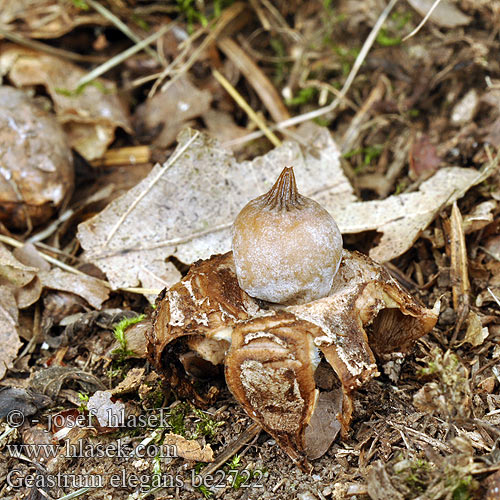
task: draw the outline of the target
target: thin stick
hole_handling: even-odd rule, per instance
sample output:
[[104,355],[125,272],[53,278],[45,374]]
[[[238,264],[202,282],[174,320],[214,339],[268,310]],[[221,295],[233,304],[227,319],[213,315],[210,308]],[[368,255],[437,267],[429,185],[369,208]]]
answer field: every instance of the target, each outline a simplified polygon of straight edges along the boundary
[[[398,0],[391,0],[383,11],[366,39],[360,52],[357,57],[351,70],[337,98],[328,105],[309,112],[278,123],[274,126],[270,127],[270,130],[278,130],[296,125],[319,117],[334,110],[344,98],[353,82],[385,21]],[[222,145],[228,147],[244,143],[262,137],[265,133],[258,131],[241,138],[226,142]]]
[[435,0],[434,4],[431,7],[425,16],[416,28],[402,39],[402,43],[412,37],[419,32],[421,28],[425,25],[427,21],[430,17],[440,2],[442,0]]
[[[221,16],[215,23],[213,29],[209,29],[207,36],[193,52],[186,62],[179,66],[180,61],[189,50],[190,44],[187,44],[182,51],[162,73],[149,92],[148,97],[152,97],[156,92],[157,88],[161,85],[165,78],[175,69],[176,73],[171,79],[161,86],[162,93],[179,78],[188,71],[191,67],[205,50],[222,32],[225,27],[242,13],[245,8],[245,4],[238,2],[224,10]],[[195,36],[200,36],[195,34],[189,38],[190,43],[194,42]],[[197,32],[200,34],[208,30],[205,28]]]
[[215,462],[205,467],[201,472],[202,477],[212,474],[252,439],[260,433],[262,429],[257,423],[253,423],[243,432],[242,432],[234,442],[230,444],[220,453]]
[[[93,8],[117,27],[121,31],[132,40],[137,43],[141,42],[140,36],[138,36],[125,24],[114,14],[101,4],[94,0],[87,0],[87,3],[93,7]],[[159,56],[156,51],[151,48],[147,46],[144,50],[159,63],[161,64],[162,62]]]
[[172,155],[165,166],[161,168],[155,177],[151,181],[147,188],[141,193],[139,195],[119,219],[109,234],[104,243],[103,247],[107,246],[109,242],[128,215],[133,211],[138,204],[151,189],[165,173],[190,146],[199,135],[197,130],[190,139],[176,152]]
[[152,43],[162,36],[173,27],[174,23],[167,24],[169,25],[164,26],[154,33],[145,39],[140,41],[131,47],[121,53],[116,55],[91,71],[77,82],[76,87],[77,89],[92,81],[127,59],[134,54],[149,46]]
[[69,60],[80,62],[87,62],[100,63],[106,60],[103,56],[87,56],[75,53],[62,49],[50,46],[38,41],[26,38],[16,33],[4,29],[0,26],[0,35],[11,41],[32,49]]
[[490,294],[496,302],[499,307],[500,305],[500,300],[492,291],[489,287],[487,289]]
[[249,117],[260,129],[276,148],[282,144],[278,138],[248,104],[241,95],[221,73],[214,69],[213,68],[212,73],[216,79],[246,113]]
[[163,290],[161,289],[154,289],[138,287],[127,287],[123,288],[120,288],[121,291],[133,293],[145,295],[157,295]]
[[[40,251],[40,256],[50,263],[62,269],[77,275],[86,276],[88,277],[89,275],[50,256]],[[20,248],[25,244],[13,238],[4,235],[0,235],[0,242],[3,242],[13,247]],[[99,279],[105,286],[110,287],[110,285],[108,282]]]

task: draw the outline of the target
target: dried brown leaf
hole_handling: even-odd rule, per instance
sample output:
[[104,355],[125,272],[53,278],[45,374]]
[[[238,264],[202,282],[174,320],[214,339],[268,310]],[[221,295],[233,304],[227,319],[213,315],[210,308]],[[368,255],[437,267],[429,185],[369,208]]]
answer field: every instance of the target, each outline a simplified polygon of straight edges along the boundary
[[203,114],[209,110],[212,96],[208,90],[200,90],[186,77],[181,77],[168,87],[165,92],[159,92],[138,107],[135,117],[139,129],[150,134],[159,129],[161,130],[159,134],[153,141],[156,146],[166,148],[174,142],[178,133],[188,121]]
[[214,462],[213,451],[209,444],[202,446],[197,440],[189,440],[180,435],[172,433],[169,433],[165,435],[163,443],[166,446],[175,446],[176,454],[178,456],[192,461],[203,462]]
[[20,87],[38,85],[45,86],[54,103],[55,110],[59,121],[64,127],[72,147],[88,160],[100,158],[114,138],[116,128],[120,127],[131,133],[128,110],[118,97],[115,84],[103,79],[98,79],[81,89],[77,89],[78,82],[86,73],[75,65],[59,58],[9,44],[4,44],[0,50],[0,74],[9,76],[13,84]]
[[27,266],[18,261],[6,248],[3,244],[0,244],[0,283],[5,284],[7,282],[16,287],[23,287],[33,280],[38,269],[34,267]]
[[487,327],[483,327],[480,319],[478,315],[472,311],[470,311],[467,318],[467,328],[464,339],[461,343],[468,343],[475,347],[481,345],[484,341],[489,335],[489,331]]
[[16,357],[19,349],[22,345],[17,331],[18,323],[18,308],[13,291],[10,287],[4,286],[0,286],[0,344],[2,348],[0,351],[0,380],[4,377],[7,369],[12,368],[12,364]]
[[39,273],[40,279],[44,287],[62,291],[70,292],[83,298],[95,309],[99,309],[104,301],[108,299],[109,295],[109,288],[100,280],[91,276],[76,275],[58,268],[54,268],[50,271],[44,271]]

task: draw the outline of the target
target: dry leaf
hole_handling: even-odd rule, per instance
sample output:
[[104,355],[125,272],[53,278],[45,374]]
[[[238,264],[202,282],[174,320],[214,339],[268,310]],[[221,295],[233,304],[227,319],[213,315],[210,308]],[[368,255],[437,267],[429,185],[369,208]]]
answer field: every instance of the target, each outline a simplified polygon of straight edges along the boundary
[[463,219],[464,231],[467,234],[481,229],[493,222],[494,216],[497,206],[497,202],[494,200],[489,200],[478,204],[473,207],[469,214],[465,215]]
[[326,453],[342,428],[340,422],[336,416],[342,414],[342,392],[340,388],[336,390],[328,392],[321,392],[318,398],[314,412],[305,431],[305,450],[306,454],[309,459],[315,459],[320,457]]
[[189,440],[180,435],[172,433],[167,433],[165,436],[163,443],[166,446],[172,445],[175,446],[175,455],[192,461],[203,462],[214,462],[213,451],[208,443],[203,447],[195,440]]
[[89,24],[100,25],[104,25],[109,23],[100,15],[89,11],[84,11],[80,9],[72,2],[55,2],[52,0],[0,0],[0,22],[3,26],[18,20],[14,29],[17,33],[26,35],[29,38],[57,38],[73,30],[76,26]]
[[212,98],[211,93],[207,90],[202,91],[195,87],[187,77],[182,77],[177,80],[163,92],[159,92],[138,107],[136,114],[137,126],[141,131],[146,131],[151,134],[155,131],[161,130],[153,142],[157,146],[165,148],[171,145],[175,140],[178,133],[187,121],[199,116],[208,111]]
[[487,327],[482,327],[481,321],[478,315],[474,312],[470,311],[467,318],[467,329],[463,340],[461,344],[468,342],[470,344],[475,347],[481,345],[488,336],[489,332]]
[[[463,13],[454,5],[446,0],[441,0],[431,15],[429,20],[441,27],[450,28],[469,24],[471,18]],[[408,0],[408,2],[421,16],[425,16],[431,8],[435,2],[434,0]]]
[[23,287],[33,280],[38,270],[38,268],[27,266],[18,261],[6,248],[3,244],[0,244],[0,284],[5,284],[7,282],[16,287]]
[[122,395],[137,391],[144,379],[145,367],[136,367],[128,371],[124,380],[123,380],[115,387],[110,391],[112,396]]
[[38,85],[44,85],[53,101],[58,120],[63,124],[71,145],[88,161],[101,157],[114,138],[116,128],[121,127],[128,132],[132,133],[127,109],[117,96],[115,83],[102,79],[97,79],[77,92],[77,83],[86,73],[80,67],[56,57],[40,53],[10,44],[3,44],[0,50],[0,75],[8,75],[13,84],[20,87]]
[[419,191],[392,196],[382,201],[356,202],[352,188],[340,167],[339,151],[328,130],[312,124],[305,124],[298,130],[308,148],[291,141],[250,162],[239,162],[215,140],[186,129],[180,134],[178,148],[172,157],[180,156],[174,163],[155,166],[148,177],[93,218],[79,225],[78,237],[85,251],[84,258],[100,267],[105,273],[113,288],[131,287],[150,282],[153,275],[159,278],[165,287],[177,282],[178,273],[168,259],[172,254],[182,262],[190,263],[230,249],[230,227],[237,214],[246,203],[269,189],[284,166],[293,164],[300,192],[318,201],[332,214],[344,234],[374,230],[384,233],[378,245],[371,250],[370,256],[382,263],[400,255],[410,248],[438,211],[461,196],[472,186],[482,181],[494,168],[482,173],[472,169],[453,167],[443,168],[421,185]]
[[18,260],[0,243],[0,285],[10,288],[16,300],[17,307],[22,309],[30,306],[38,300],[42,291],[42,286],[37,274],[38,268],[26,265]]
[[0,351],[0,380],[4,377],[7,369],[12,368],[12,364],[16,357],[19,349],[22,345],[17,331],[18,323],[18,309],[12,288],[5,286],[0,286],[0,344],[2,347]]
[[373,230],[383,233],[377,246],[371,249],[369,253],[370,257],[379,262],[386,262],[402,254],[411,247],[425,228],[431,223],[435,216],[443,207],[452,203],[464,195],[469,188],[481,182],[493,172],[495,165],[493,164],[482,172],[469,168],[449,167],[443,168],[421,185],[418,191],[391,196],[384,200],[378,200],[354,203],[347,207],[342,207],[340,213],[336,213],[327,203],[322,203],[333,215],[343,233],[356,233]]
[[109,288],[100,280],[91,276],[85,275],[77,275],[54,267],[51,271],[44,271],[39,273],[40,279],[44,287],[63,291],[70,292],[83,298],[93,307],[99,309],[104,301],[108,299],[109,295]]

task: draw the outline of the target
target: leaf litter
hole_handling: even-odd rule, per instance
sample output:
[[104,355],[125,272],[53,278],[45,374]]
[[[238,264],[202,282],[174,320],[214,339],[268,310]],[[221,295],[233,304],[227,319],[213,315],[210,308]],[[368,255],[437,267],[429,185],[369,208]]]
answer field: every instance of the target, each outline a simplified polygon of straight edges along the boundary
[[[498,222],[499,172],[488,150],[500,145],[498,42],[495,37],[499,2],[489,0],[390,2],[340,2],[339,6],[326,2],[254,2],[218,22],[190,33],[180,20],[156,47],[166,63],[155,67],[139,53],[113,72],[118,78],[116,88],[128,98],[129,82],[141,104],[156,70],[162,74],[153,87],[169,89],[167,63],[174,81],[185,74],[197,89],[208,89],[213,97],[208,111],[171,124],[160,119],[139,141],[148,141],[163,125],[170,141],[181,125],[207,127],[213,135],[239,151],[237,157],[252,158],[270,146],[247,141],[253,125],[206,71],[216,67],[259,114],[273,113],[255,85],[262,76],[269,78],[271,103],[281,108],[283,95],[301,105],[286,103],[295,123],[318,115],[335,135],[342,153],[353,155],[343,165],[352,184],[343,184],[345,198],[332,191],[338,155],[326,131],[308,134],[289,129],[283,136],[300,140],[285,142],[302,162],[304,186],[310,181],[310,161],[322,164],[306,195],[325,199],[332,214],[340,210],[347,247],[380,253],[380,259],[396,257],[385,266],[428,305],[440,298],[444,307],[437,326],[406,359],[387,360],[381,376],[359,393],[352,435],[333,444],[325,456],[316,461],[313,476],[304,476],[290,465],[265,433],[258,434],[213,372],[209,380],[197,381],[213,399],[212,416],[225,424],[212,442],[216,461],[202,471],[208,475],[241,462],[245,471],[263,471],[264,488],[227,488],[213,491],[216,497],[313,500],[328,498],[498,498],[500,358],[498,312],[500,289]],[[175,388],[160,387],[158,377],[141,359],[113,359],[113,324],[124,316],[148,311],[145,301],[122,290],[111,294],[96,312],[90,302],[71,293],[42,288],[37,270],[27,285],[1,284],[2,331],[11,332],[0,362],[9,366],[0,396],[2,410],[7,411],[22,398],[28,415],[44,405],[31,405],[47,389],[56,399],[52,405],[71,405],[73,415],[89,393],[116,385],[125,377],[128,409],[137,410],[168,405],[175,397]],[[170,177],[168,161],[134,193],[128,192],[129,207],[114,206],[116,215],[107,214],[108,234],[104,238],[87,231],[104,260],[116,252],[136,253],[135,260],[121,260],[128,281],[156,290],[176,281],[192,261],[211,252],[210,245],[226,246],[230,215],[249,200],[202,174],[212,163],[211,156],[195,173],[181,155],[187,174]],[[122,41],[111,18],[85,10],[86,2],[0,1],[0,37],[32,47],[32,55],[44,57],[59,45],[86,40],[85,55],[60,49],[57,58],[86,62],[106,62]],[[122,226],[141,207],[165,180],[180,183],[166,192],[176,201],[174,189],[184,189],[185,212],[190,213],[189,188],[193,188],[195,209],[206,218],[201,202],[208,199],[219,224],[198,225],[191,219],[176,232],[169,218],[173,204],[163,212],[167,220],[152,219],[163,236],[145,242],[121,232]],[[95,267],[81,261],[72,232],[76,223],[101,210],[90,204],[54,233],[49,226],[36,235],[46,242],[43,255],[78,279],[79,268],[103,278]],[[94,144],[101,121],[89,104],[72,108],[78,97],[66,86],[68,112],[83,117],[90,111],[90,124],[78,122],[70,138],[82,140],[86,157],[101,156],[115,136],[114,151],[128,155],[122,145],[137,144],[137,137],[124,138],[114,122]],[[129,474],[159,470],[160,462],[143,460],[120,465],[116,460],[70,460],[60,454],[46,469],[102,474],[118,469]],[[117,13],[123,20],[136,13],[154,28],[172,22],[163,5],[121,3]],[[51,434],[40,437],[40,428],[33,423],[19,433],[0,424],[0,447],[8,440],[26,443],[50,442]],[[252,71],[240,73],[215,35],[219,26],[231,29],[222,36],[256,63]],[[233,180],[229,167],[221,173],[228,182],[252,184],[248,191],[267,190],[266,179],[249,179],[231,156],[238,178]],[[378,38],[361,59],[354,55],[383,10],[387,18],[383,28],[369,32]],[[130,352],[144,357],[143,335],[149,328],[147,320],[131,330]],[[20,66],[3,83],[22,86],[27,93],[41,94],[39,84],[29,83]],[[200,467],[181,459],[161,462],[162,472],[185,474]],[[35,464],[9,458],[0,462],[0,476],[3,480],[12,464],[28,474]],[[196,490],[188,483],[175,494],[187,500],[213,492]],[[93,490],[82,494],[94,499],[105,494],[127,497],[130,491]],[[151,154],[161,162],[172,153],[143,146],[147,162]],[[207,139],[200,135],[184,152],[207,156],[199,147]],[[34,260],[24,260],[16,250],[13,255],[23,266],[51,271]],[[448,205],[458,199],[461,218],[450,222]],[[70,430],[70,440],[89,442],[88,431]],[[39,46],[28,37],[53,38],[68,32],[69,36]],[[257,159],[251,174],[269,166],[265,155]],[[56,112],[61,113],[57,96],[44,83]],[[323,165],[325,147],[333,152],[331,169]],[[8,231],[0,225],[2,241],[14,247]],[[224,195],[232,207],[219,218]],[[397,234],[405,238],[401,247],[390,248]],[[433,4],[439,7],[412,31]],[[453,249],[461,248],[462,257],[449,262]],[[184,131],[180,144],[185,146],[194,133]],[[108,96],[93,92],[96,107]],[[101,157],[92,163],[94,176],[103,163]],[[195,174],[208,186],[204,190],[195,185]],[[453,342],[458,318],[465,323]],[[141,224],[134,219],[128,228],[134,233]],[[215,141],[211,154],[217,159],[220,146]],[[77,67],[63,64],[60,71],[77,71]],[[469,274],[468,286],[455,279]],[[87,174],[77,173],[78,181],[88,182]],[[12,61],[2,59],[2,74]],[[74,26],[93,25],[70,34]],[[131,366],[139,366],[144,372],[132,374]],[[338,95],[337,83],[349,82]],[[11,54],[21,54],[27,49],[15,48]],[[400,43],[406,33],[413,33],[408,41]],[[130,265],[136,265],[140,272],[130,273]],[[37,98],[50,107],[46,95]],[[128,103],[118,111],[128,115]],[[163,258],[151,251],[163,248]],[[110,439],[99,435],[94,444]],[[156,433],[148,428],[148,440]]]

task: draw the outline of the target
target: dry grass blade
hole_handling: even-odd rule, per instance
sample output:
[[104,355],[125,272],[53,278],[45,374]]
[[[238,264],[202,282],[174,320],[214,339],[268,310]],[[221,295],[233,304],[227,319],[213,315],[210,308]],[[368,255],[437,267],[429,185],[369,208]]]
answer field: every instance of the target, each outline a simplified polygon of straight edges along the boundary
[[246,8],[245,4],[240,2],[234,4],[223,11],[215,26],[209,32],[201,44],[194,51],[184,64],[180,64],[181,58],[184,57],[184,51],[163,71],[149,93],[149,98],[155,94],[157,89],[169,74],[175,71],[173,78],[162,86],[162,91],[165,91],[167,87],[177,80],[181,76],[186,73],[208,47],[216,40],[230,23],[240,16]]
[[487,289],[490,294],[493,298],[499,307],[500,307],[500,300],[492,291],[489,287]]
[[273,145],[277,147],[281,145],[281,142],[278,138],[269,128],[264,121],[248,104],[241,95],[221,73],[214,69],[212,73],[216,79],[246,113],[249,117],[260,129]]
[[340,143],[341,152],[344,153],[351,150],[358,139],[362,124],[370,118],[370,112],[374,104],[382,99],[385,89],[385,83],[383,78],[379,78],[379,79],[360,109],[353,118]]
[[435,0],[434,4],[431,7],[425,16],[416,28],[402,39],[402,42],[406,41],[410,38],[417,34],[426,23],[434,11],[437,7],[441,0]]
[[157,31],[145,39],[140,41],[128,49],[116,55],[101,65],[95,68],[77,82],[77,89],[92,81],[127,59],[137,52],[147,48],[152,43],[169,31],[175,24],[171,23],[165,26],[164,26]]
[[269,112],[274,121],[279,122],[291,118],[286,107],[285,107],[279,94],[269,79],[248,55],[230,38],[224,38],[218,41],[218,46],[224,53],[243,74],[256,92]]
[[[41,257],[50,263],[62,269],[75,274],[83,276],[88,276],[88,275],[79,270],[60,261],[42,252],[40,252]],[[9,245],[16,248],[20,248],[24,246],[24,244],[13,238],[4,235],[0,235],[0,241]],[[110,285],[106,282],[102,281],[108,286]]]
[[36,40],[28,39],[16,33],[6,30],[0,26],[0,35],[13,42],[40,52],[56,56],[61,58],[78,62],[83,62],[100,63],[106,60],[106,58],[102,56],[97,56],[83,55],[72,52],[45,44]]
[[452,341],[455,341],[459,331],[469,311],[470,303],[470,284],[468,274],[468,259],[462,217],[456,201],[454,201],[452,208],[450,223],[450,244],[451,266],[452,293],[453,295],[453,305],[458,317]]

